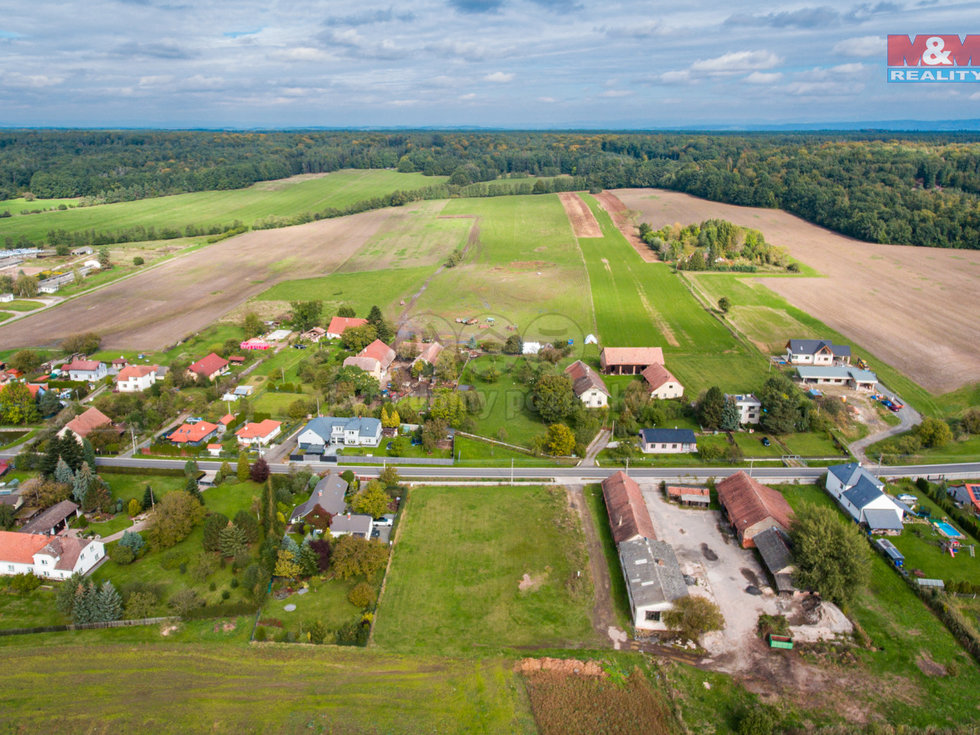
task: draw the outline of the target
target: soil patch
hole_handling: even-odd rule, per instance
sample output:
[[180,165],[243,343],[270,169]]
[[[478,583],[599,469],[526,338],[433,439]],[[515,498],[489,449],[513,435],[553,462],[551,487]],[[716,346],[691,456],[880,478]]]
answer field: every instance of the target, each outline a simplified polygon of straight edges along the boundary
[[946,667],[932,659],[929,653],[925,650],[921,650],[918,655],[915,662],[917,666],[926,676],[935,677],[947,676],[948,674]]
[[744,207],[704,200],[681,193],[652,189],[618,189],[618,199],[656,229],[675,222],[690,224],[717,217],[764,232],[767,241],[787,249],[791,255],[827,276],[823,278],[765,278],[764,285],[867,349],[932,392],[943,393],[980,380],[980,365],[975,348],[980,339],[980,320],[976,319],[975,306],[960,295],[973,292],[980,274],[980,251],[869,244],[826,230],[780,210]]
[[610,215],[613,222],[630,244],[645,262],[658,262],[659,258],[656,253],[639,238],[637,228],[634,224],[633,220],[638,213],[630,211],[622,201],[614,194],[608,191],[604,191],[596,196],[597,201]]
[[718,561],[718,555],[705,543],[701,543],[701,549],[702,553],[708,561]]
[[602,238],[602,233],[600,227],[588,205],[575,192],[564,192],[557,194],[566,212],[574,234],[578,238]]
[[526,572],[518,584],[519,591],[523,592],[536,590],[545,580],[548,574],[544,573],[533,576]]

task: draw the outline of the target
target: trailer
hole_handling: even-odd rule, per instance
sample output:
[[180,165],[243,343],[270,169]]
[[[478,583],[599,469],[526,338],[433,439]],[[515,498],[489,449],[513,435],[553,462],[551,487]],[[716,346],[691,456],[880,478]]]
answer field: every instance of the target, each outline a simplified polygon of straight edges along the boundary
[[772,648],[791,650],[793,649],[793,642],[790,636],[779,635],[771,633],[767,635],[769,647]]

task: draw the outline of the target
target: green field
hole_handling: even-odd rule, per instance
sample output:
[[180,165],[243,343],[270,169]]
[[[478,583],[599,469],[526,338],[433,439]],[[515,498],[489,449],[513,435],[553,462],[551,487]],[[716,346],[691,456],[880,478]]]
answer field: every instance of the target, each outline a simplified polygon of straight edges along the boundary
[[0,219],[0,236],[26,237],[40,243],[51,230],[111,232],[137,226],[182,229],[188,225],[230,227],[236,220],[248,226],[267,216],[285,217],[332,208],[343,208],[358,202],[386,195],[398,190],[414,190],[441,184],[446,177],[430,177],[419,174],[404,174],[387,170],[344,170],[312,178],[299,177],[284,180],[261,182],[245,189],[198,192],[87,207]]
[[755,349],[739,341],[715,318],[702,307],[667,264],[644,262],[615,226],[607,212],[591,197],[583,195],[602,229],[603,238],[580,238],[579,243],[588,269],[601,344],[605,346],[662,346],[667,366],[685,387],[686,395],[694,398],[704,389],[716,384],[727,392],[754,391],[764,380],[765,361]]
[[[564,489],[491,487],[463,488],[416,487],[412,490],[401,519],[392,564],[374,628],[374,641],[379,647],[412,652],[448,652],[482,656],[507,647],[553,647],[597,644],[590,621],[592,590],[582,532],[576,517],[569,512]],[[531,587],[523,591],[518,588],[525,574],[530,575]]]
[[21,197],[13,199],[0,200],[0,213],[9,212],[13,215],[18,215],[25,212],[31,212],[35,210],[57,210],[58,206],[63,204],[67,207],[72,207],[76,206],[79,200],[72,198],[63,198],[43,199],[37,198],[31,201]]
[[[882,462],[888,464],[910,464],[976,461],[980,454],[980,436],[971,436],[963,441],[953,441],[941,447],[929,448],[923,448],[917,451],[912,455],[897,455],[889,453],[882,454]],[[888,447],[888,440],[874,444],[866,449],[866,456],[876,458]]]
[[372,306],[376,304],[384,310],[386,318],[394,320],[402,310],[399,301],[408,298],[418,290],[435,269],[432,265],[388,270],[375,270],[353,273],[335,273],[325,277],[287,281],[276,285],[256,297],[257,301],[280,301],[321,300],[324,304],[324,320],[326,324],[341,305],[347,304],[353,307],[358,316],[366,318]]
[[3,303],[1,308],[8,310],[19,312],[31,311],[44,305],[40,302],[31,300],[25,300],[15,299],[14,301]]
[[[579,344],[594,327],[586,273],[563,207],[555,195],[450,200],[442,212],[442,216],[476,216],[479,241],[469,247],[465,261],[453,268],[444,270],[432,279],[413,310],[420,328],[429,322],[443,335],[458,335],[464,340],[469,338],[505,340],[510,333],[505,327],[512,324],[525,339],[542,339],[550,342],[571,336]],[[492,316],[496,323],[491,330],[456,323],[455,318],[478,318],[486,327],[485,316]]]
[[[522,446],[529,446],[533,438],[544,433],[547,427],[529,406],[529,392],[527,386],[517,382],[511,372],[515,363],[519,358],[504,356],[488,357],[484,356],[469,362],[460,382],[471,386],[483,396],[483,409],[477,417],[478,429],[472,433]],[[487,383],[481,377],[493,364],[500,372],[500,378],[494,383]]]
[[12,732],[37,732],[55,727],[88,733],[118,732],[279,734],[304,733],[536,733],[524,688],[508,661],[471,659],[455,661],[432,657],[398,656],[373,650],[269,644],[252,647],[236,644],[169,643],[163,640],[153,646],[112,643],[110,635],[90,646],[57,637],[45,646],[34,636],[4,650],[4,686],[0,695],[0,718]]

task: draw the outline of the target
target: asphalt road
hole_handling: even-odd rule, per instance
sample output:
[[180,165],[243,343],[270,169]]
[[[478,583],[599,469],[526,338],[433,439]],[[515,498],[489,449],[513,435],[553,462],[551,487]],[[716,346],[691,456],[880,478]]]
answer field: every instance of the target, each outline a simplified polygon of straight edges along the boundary
[[[553,467],[517,468],[493,467],[398,466],[399,475],[405,479],[435,479],[504,482],[521,479],[563,481],[586,480],[601,480],[616,472],[619,468],[575,467]],[[871,473],[887,477],[971,478],[980,476],[980,462],[927,465],[866,467]],[[687,468],[669,467],[665,468],[630,468],[629,475],[636,479],[695,482],[724,477],[745,469],[741,467]],[[752,476],[761,481],[780,483],[813,481],[825,473],[826,467],[756,467],[751,470]],[[173,460],[113,457],[97,459],[97,465],[103,466],[183,469],[186,460]],[[269,464],[273,473],[287,473],[291,467],[320,471],[339,466],[322,463],[293,463],[289,464]],[[376,476],[383,468],[379,466],[340,465],[339,469],[351,471],[361,476]],[[222,463],[218,461],[198,461],[199,468],[217,470]]]

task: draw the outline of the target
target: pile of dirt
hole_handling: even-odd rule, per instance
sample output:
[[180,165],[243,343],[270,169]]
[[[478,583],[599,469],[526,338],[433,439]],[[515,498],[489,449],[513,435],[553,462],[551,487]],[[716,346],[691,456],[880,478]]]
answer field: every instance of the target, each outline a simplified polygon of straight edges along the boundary
[[558,659],[547,657],[543,658],[527,658],[520,661],[515,665],[515,671],[526,675],[543,671],[551,671],[570,676],[605,678],[607,674],[597,662],[593,661],[584,662],[576,659]]

